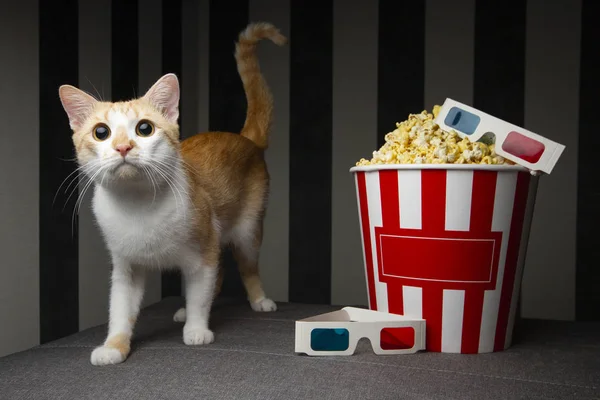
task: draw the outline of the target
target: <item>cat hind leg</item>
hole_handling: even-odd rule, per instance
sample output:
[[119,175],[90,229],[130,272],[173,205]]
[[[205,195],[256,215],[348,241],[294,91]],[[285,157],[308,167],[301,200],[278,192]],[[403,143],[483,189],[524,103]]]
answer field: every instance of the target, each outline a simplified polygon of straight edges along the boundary
[[234,238],[233,254],[236,260],[243,284],[247,293],[248,300],[253,310],[259,312],[269,312],[276,311],[277,307],[276,303],[267,297],[263,289],[258,266],[259,253],[262,242],[263,234],[262,220],[256,221],[247,220],[237,226]]

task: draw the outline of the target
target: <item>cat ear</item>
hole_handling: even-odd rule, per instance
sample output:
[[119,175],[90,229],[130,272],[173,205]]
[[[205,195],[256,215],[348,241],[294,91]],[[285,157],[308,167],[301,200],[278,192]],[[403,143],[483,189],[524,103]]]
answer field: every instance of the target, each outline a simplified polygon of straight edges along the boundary
[[143,97],[161,112],[171,123],[176,123],[179,116],[179,107],[180,92],[179,83],[176,75],[172,73],[169,73],[160,78],[146,93]]
[[97,100],[93,97],[79,89],[70,85],[62,85],[59,89],[59,96],[62,104],[68,116],[71,129],[75,130],[81,127],[82,125],[92,112]]

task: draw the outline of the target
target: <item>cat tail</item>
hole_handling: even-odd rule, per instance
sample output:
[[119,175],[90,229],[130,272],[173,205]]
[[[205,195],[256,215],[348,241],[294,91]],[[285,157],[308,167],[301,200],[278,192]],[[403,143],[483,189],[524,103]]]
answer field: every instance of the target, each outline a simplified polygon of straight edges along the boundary
[[245,30],[241,32],[235,49],[235,55],[238,71],[241,78],[247,99],[247,113],[245,123],[240,134],[250,139],[259,147],[265,150],[268,146],[268,139],[273,117],[273,99],[269,88],[261,72],[256,52],[256,44],[263,39],[269,39],[276,44],[281,46],[287,43],[287,38],[281,34],[277,28],[269,23],[254,23],[247,26]]

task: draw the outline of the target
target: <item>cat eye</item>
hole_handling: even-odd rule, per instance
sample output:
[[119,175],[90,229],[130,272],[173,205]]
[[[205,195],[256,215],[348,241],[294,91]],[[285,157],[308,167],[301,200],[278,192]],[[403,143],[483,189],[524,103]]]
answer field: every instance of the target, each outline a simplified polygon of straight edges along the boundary
[[141,120],[137,125],[136,128],[136,132],[138,136],[145,137],[151,136],[154,132],[154,125],[149,121],[145,120]]
[[109,138],[111,133],[109,127],[106,125],[101,123],[97,125],[96,125],[93,130],[93,137],[98,141],[103,141]]

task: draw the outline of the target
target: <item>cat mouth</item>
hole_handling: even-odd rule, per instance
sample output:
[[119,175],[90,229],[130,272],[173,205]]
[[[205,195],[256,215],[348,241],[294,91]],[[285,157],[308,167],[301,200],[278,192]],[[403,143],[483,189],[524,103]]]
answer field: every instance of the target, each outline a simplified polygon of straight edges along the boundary
[[136,162],[130,159],[122,159],[116,162],[115,162],[111,170],[112,173],[121,175],[126,174],[124,175],[129,175],[138,171],[139,168]]
[[139,167],[130,161],[122,160],[113,167],[111,172],[112,176],[120,180],[125,180],[136,179],[140,176],[140,171]]
[[132,167],[137,168],[137,163],[133,160],[130,158],[121,158],[116,164],[114,168],[117,169],[123,167],[129,166]]

